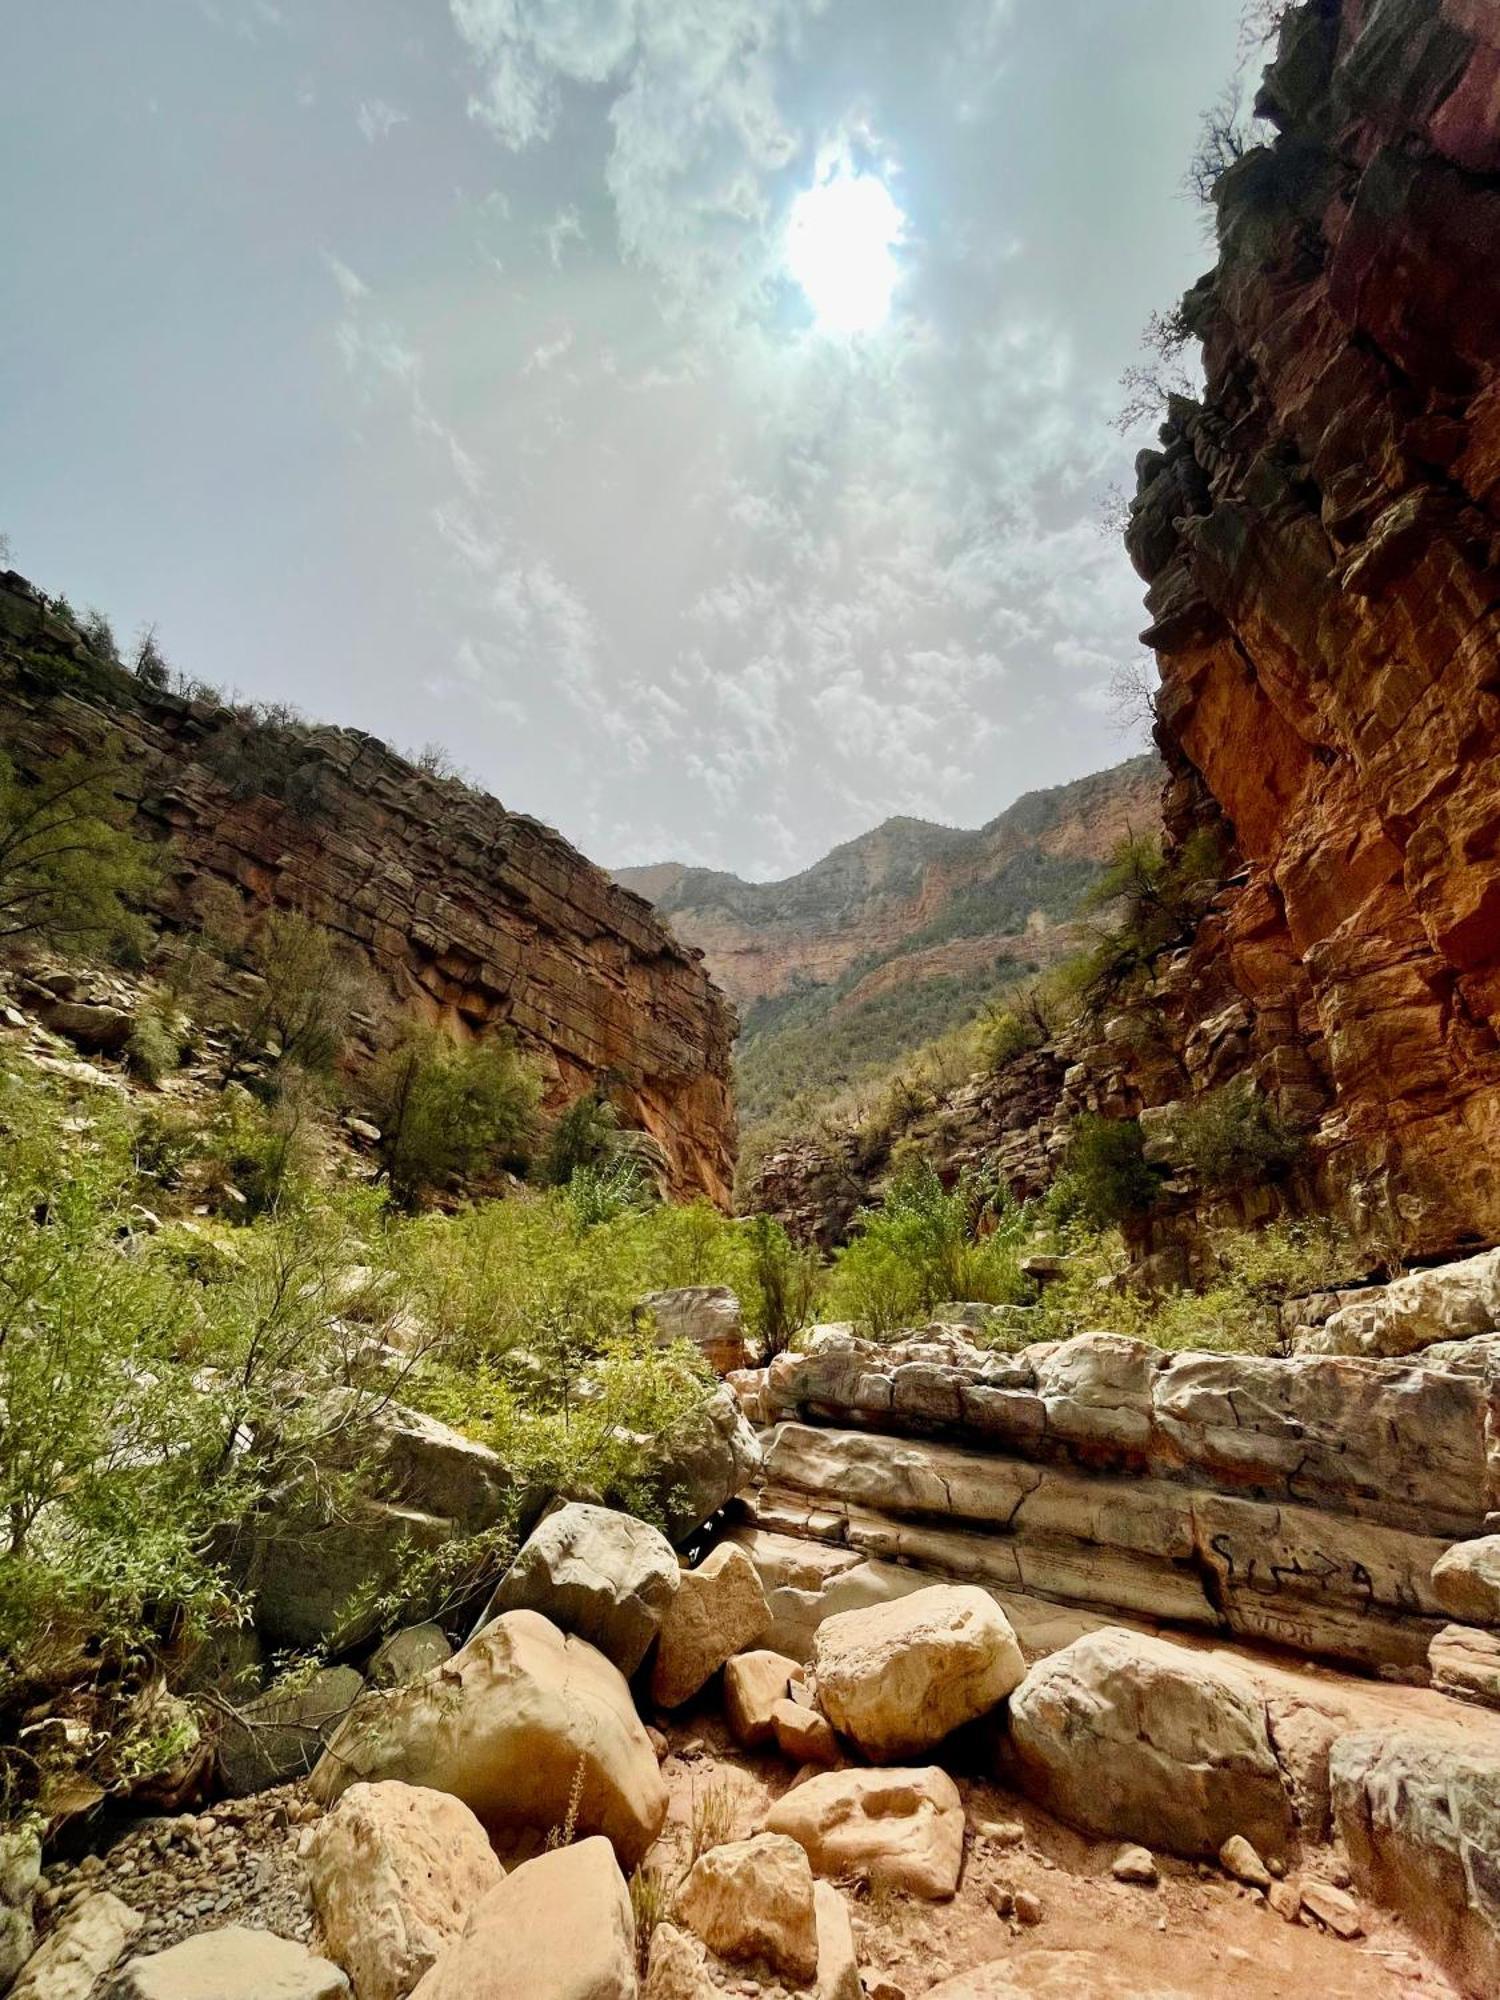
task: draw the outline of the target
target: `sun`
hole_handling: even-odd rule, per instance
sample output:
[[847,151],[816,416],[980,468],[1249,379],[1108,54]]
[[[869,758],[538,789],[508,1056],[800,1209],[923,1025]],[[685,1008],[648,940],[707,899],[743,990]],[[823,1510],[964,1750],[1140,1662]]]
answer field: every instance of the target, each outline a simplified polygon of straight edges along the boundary
[[887,320],[899,271],[893,248],[901,237],[905,218],[886,185],[875,175],[857,173],[841,162],[832,172],[796,197],[791,207],[785,243],[785,265],[807,297],[820,330],[852,336],[875,331]]

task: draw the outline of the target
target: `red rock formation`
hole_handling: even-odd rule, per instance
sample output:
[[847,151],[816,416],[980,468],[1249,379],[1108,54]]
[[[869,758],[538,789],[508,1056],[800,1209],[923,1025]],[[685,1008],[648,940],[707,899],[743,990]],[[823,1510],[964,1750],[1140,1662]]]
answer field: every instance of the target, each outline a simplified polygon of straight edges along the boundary
[[232,882],[256,904],[296,906],[338,932],[376,967],[399,1000],[460,1037],[507,1026],[542,1063],[550,1105],[558,1107],[595,1082],[607,1082],[621,1111],[660,1143],[673,1193],[728,1203],[735,1130],[727,1075],[735,1017],[692,951],[677,942],[641,898],[616,885],[551,830],[466,786],[424,775],[370,736],[330,727],[295,731],[299,775],[317,803],[302,812],[258,789],[239,798],[202,756],[233,719],[218,703],[155,693],[93,660],[71,629],[20,578],[0,574],[0,743],[22,767],[110,734],[119,738],[139,784],[141,814],[149,827],[171,839],[178,884],[209,876]]
[[[1500,11],[1488,0],[1315,0],[1290,14],[1258,102],[1278,136],[1231,168],[1217,185],[1219,265],[1185,300],[1186,323],[1203,338],[1207,388],[1201,405],[1174,398],[1160,452],[1143,453],[1128,546],[1145,579],[1162,681],[1158,738],[1170,768],[1166,822],[1175,839],[1221,814],[1247,867],[1170,977],[1179,1056],[1214,1042],[1213,1014],[1234,1018],[1230,1069],[1249,1070],[1312,1134],[1323,1196],[1357,1222],[1378,1218],[1406,1254],[1428,1254],[1500,1237],[1500,397]],[[1127,1106],[1163,1101],[1164,1083]]]

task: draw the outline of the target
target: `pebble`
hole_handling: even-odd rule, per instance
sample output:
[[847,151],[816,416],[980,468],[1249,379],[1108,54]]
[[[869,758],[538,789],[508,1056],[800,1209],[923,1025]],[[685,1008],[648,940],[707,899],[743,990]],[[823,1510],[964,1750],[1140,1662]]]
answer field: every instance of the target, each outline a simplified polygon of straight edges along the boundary
[[978,1836],[1000,1847],[1007,1848],[1018,1846],[1024,1842],[1025,1830],[1021,1822],[1014,1820],[982,1820],[977,1823],[975,1830]]
[[1018,1921],[1023,1925],[1031,1927],[1041,1924],[1044,1918],[1044,1910],[1041,1898],[1032,1891],[1023,1889],[1016,1892],[1014,1899],[1014,1913]]

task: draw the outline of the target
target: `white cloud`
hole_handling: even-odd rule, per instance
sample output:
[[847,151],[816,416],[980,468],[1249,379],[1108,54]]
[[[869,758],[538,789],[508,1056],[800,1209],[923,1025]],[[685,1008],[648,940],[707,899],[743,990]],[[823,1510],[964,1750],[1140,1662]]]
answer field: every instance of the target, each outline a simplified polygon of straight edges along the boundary
[[387,138],[398,127],[410,122],[410,114],[377,97],[360,102],[356,117],[357,126],[367,143],[373,145]]

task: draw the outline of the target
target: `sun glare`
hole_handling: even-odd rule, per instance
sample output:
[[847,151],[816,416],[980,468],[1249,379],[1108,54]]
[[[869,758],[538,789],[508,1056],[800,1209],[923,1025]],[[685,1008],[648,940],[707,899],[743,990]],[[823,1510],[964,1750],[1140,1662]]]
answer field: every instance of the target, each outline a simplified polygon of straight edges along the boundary
[[887,187],[877,176],[857,173],[842,164],[827,177],[795,198],[788,222],[785,256],[788,270],[806,295],[820,330],[846,335],[873,332],[887,320],[898,272],[894,251],[905,219]]

